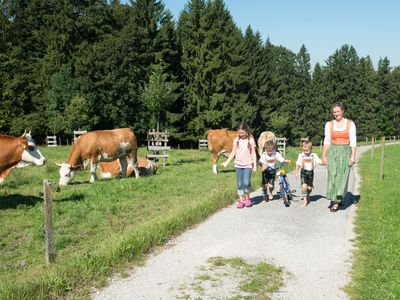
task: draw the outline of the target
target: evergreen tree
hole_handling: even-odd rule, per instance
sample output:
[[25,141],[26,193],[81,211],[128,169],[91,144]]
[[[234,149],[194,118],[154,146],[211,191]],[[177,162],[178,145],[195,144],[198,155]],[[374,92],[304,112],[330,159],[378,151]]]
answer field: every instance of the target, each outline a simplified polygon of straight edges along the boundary
[[319,63],[317,63],[314,68],[311,85],[311,96],[310,94],[311,102],[309,108],[311,108],[311,113],[313,114],[307,122],[307,134],[311,139],[315,145],[319,145],[324,136],[324,126],[327,121],[331,119],[332,115],[330,111],[330,107],[331,103],[327,100],[326,93],[327,95],[326,78],[325,80],[326,73]]
[[204,30],[201,26],[201,18],[204,13],[205,3],[203,0],[191,0],[186,5],[179,18],[177,31],[178,35],[178,39],[182,49],[181,62],[183,81],[183,97],[184,101],[183,114],[183,121],[185,125],[182,129],[186,134],[183,138],[193,139],[193,135],[189,131],[193,132],[194,122],[195,118],[201,113],[201,101],[204,97],[201,88],[202,84],[200,74],[202,74],[204,69],[203,54],[204,51],[201,46],[204,42]]
[[37,104],[43,94],[39,78],[40,60],[43,56],[43,51],[45,47],[41,38],[46,13],[48,9],[44,0],[27,1],[19,0],[15,0],[3,4],[2,9],[6,17],[9,21],[4,29],[8,48],[7,56],[3,63],[6,80],[3,85],[2,90],[3,106],[7,113],[6,117],[8,130],[13,134],[20,134],[26,125],[33,130],[34,134],[42,134],[43,120],[39,122],[39,127],[33,123],[29,124],[28,120],[35,120],[36,117],[43,119],[43,114],[38,114],[33,117],[29,117],[30,114],[35,112]]
[[293,114],[296,117],[292,119],[292,124],[293,128],[292,133],[292,139],[295,144],[299,144],[302,138],[311,137],[310,135],[313,130],[310,125],[309,120],[314,117],[313,104],[311,100],[311,73],[310,56],[304,44],[302,46],[296,56],[295,68],[296,70],[295,76],[293,84],[295,84],[295,89],[293,92]]
[[8,8],[5,2],[1,0],[0,5],[0,65],[0,132],[4,133],[9,131],[9,125],[11,122],[12,114],[11,112],[12,108],[12,104],[10,101],[6,101],[5,92],[5,87],[10,78],[9,74],[9,70],[7,68],[7,64],[10,51],[9,42],[11,33],[9,28],[10,24],[8,13]]
[[400,68],[399,66],[394,68],[392,72],[394,84],[393,86],[394,92],[394,99],[392,105],[393,109],[392,113],[392,119],[394,130],[393,134],[398,137],[400,136]]
[[201,130],[204,132],[207,128],[216,127],[222,127],[235,128],[242,120],[251,125],[255,118],[256,109],[253,105],[248,96],[249,90],[249,84],[243,57],[241,50],[242,36],[240,31],[234,23],[232,17],[226,8],[222,0],[215,0],[207,4],[206,12],[203,16],[202,20],[205,28],[204,53],[204,61],[205,67],[203,76],[204,102],[206,106],[198,119],[202,123]]
[[252,28],[249,26],[246,30],[242,44],[242,52],[245,59],[244,64],[245,71],[248,76],[249,85],[248,98],[249,103],[251,103],[255,111],[255,117],[252,123],[249,124],[253,131],[258,134],[269,129],[267,125],[262,118],[263,114],[268,114],[270,109],[266,95],[266,89],[268,88],[267,73],[267,63],[261,38],[261,34],[257,31],[254,35]]
[[381,131],[382,136],[389,136],[394,135],[396,131],[395,125],[396,123],[392,120],[398,120],[399,104],[399,99],[396,94],[396,85],[393,76],[391,72],[390,62],[387,57],[379,60],[378,64],[377,79],[379,99],[383,109],[382,110],[381,119],[383,123],[382,133]]
[[168,11],[166,11],[159,31],[155,41],[155,47],[156,51],[155,56],[155,63],[163,69],[166,77],[165,79],[171,91],[171,102],[168,107],[165,107],[166,111],[165,118],[166,116],[166,126],[171,134],[172,138],[181,139],[180,127],[183,127],[183,108],[182,85],[180,62],[181,51],[177,40],[177,36],[174,22],[172,18],[172,14]]
[[272,58],[270,71],[271,88],[269,94],[269,104],[274,110],[270,113],[269,117],[271,120],[271,127],[276,134],[287,138],[291,144],[295,137],[293,134],[295,128],[293,125],[293,121],[296,117],[296,107],[297,103],[296,94],[297,79],[296,66],[296,55],[288,49],[281,46],[277,47],[274,46],[271,54]]
[[186,9],[181,15],[178,28],[180,39],[182,43],[182,67],[184,74],[185,117],[188,121],[187,130],[189,138],[196,139],[204,135],[205,130],[211,128],[226,127],[230,128],[235,127],[239,121],[245,120],[251,124],[255,109],[247,102],[248,82],[243,64],[243,57],[240,51],[241,33],[235,25],[230,14],[221,0],[209,1],[206,5],[203,1],[193,0],[187,5]]
[[143,81],[142,85],[147,82],[150,74],[150,69],[155,61],[156,45],[156,38],[159,32],[162,21],[165,13],[162,1],[152,0],[137,0],[132,2],[132,6],[133,8],[129,24],[128,26],[133,30],[132,33],[133,37],[137,44],[136,49],[141,68],[140,75]]
[[326,74],[326,83],[328,88],[327,101],[331,104],[335,102],[341,102],[345,104],[346,108],[346,117],[353,118],[353,114],[357,115],[358,109],[354,100],[360,91],[358,84],[358,70],[359,58],[354,47],[348,45],[344,45],[327,59]]
[[379,100],[379,96],[377,87],[376,74],[370,57],[360,58],[358,83],[359,87],[359,92],[355,99],[358,109],[355,115],[353,114],[355,123],[357,127],[357,137],[360,141],[367,137],[370,140],[372,136],[376,137],[379,136],[383,126],[380,115],[381,115],[383,108]]

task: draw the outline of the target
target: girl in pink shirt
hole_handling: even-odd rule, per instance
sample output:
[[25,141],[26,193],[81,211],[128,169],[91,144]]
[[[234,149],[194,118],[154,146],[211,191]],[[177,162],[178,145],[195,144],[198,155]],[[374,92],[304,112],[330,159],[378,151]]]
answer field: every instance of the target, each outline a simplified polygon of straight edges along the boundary
[[251,136],[249,127],[243,122],[238,125],[238,137],[234,138],[232,151],[229,156],[227,160],[220,165],[225,168],[235,156],[234,166],[237,180],[237,192],[239,196],[239,200],[237,204],[237,208],[242,208],[245,206],[249,207],[253,205],[249,195],[250,191],[251,183],[250,185],[252,171],[256,172],[257,168],[256,164],[257,160],[256,155],[256,144],[253,137]]

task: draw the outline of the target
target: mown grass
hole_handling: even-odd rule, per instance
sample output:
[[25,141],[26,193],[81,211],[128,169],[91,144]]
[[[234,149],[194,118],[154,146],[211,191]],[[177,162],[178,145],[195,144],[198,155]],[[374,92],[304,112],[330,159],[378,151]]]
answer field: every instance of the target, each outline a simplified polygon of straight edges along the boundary
[[[54,192],[58,182],[58,168],[54,163],[66,161],[70,147],[41,148],[42,153],[48,158],[48,165],[41,167],[29,167],[21,169],[14,169],[0,192],[0,268],[0,299],[14,298],[21,299],[71,297],[84,298],[88,296],[91,287],[104,285],[108,276],[115,272],[119,272],[141,260],[142,256],[156,246],[164,244],[167,240],[193,225],[200,222],[219,209],[233,202],[236,197],[236,182],[232,162],[229,168],[216,176],[212,175],[209,151],[194,150],[171,150],[169,164],[165,167],[160,167],[157,176],[116,180],[102,180],[89,185],[89,172],[78,172],[75,183],[62,189],[60,193],[53,192],[55,242],[57,254],[55,263],[49,268],[45,267],[44,252],[44,222],[43,201],[40,195],[43,179],[51,179],[54,183]],[[252,176],[252,183],[254,190],[260,186],[260,172]],[[144,149],[139,152],[144,157]]]
[[357,213],[355,221],[355,230],[357,235],[351,283],[345,289],[352,299],[400,299],[400,220],[399,216],[400,206],[399,198],[400,190],[398,181],[400,172],[400,145],[390,145],[385,147],[384,181],[380,182],[380,148],[375,149],[375,156],[372,160],[370,151],[366,152],[362,157],[359,163],[359,170],[362,180],[360,188],[360,200],[357,206]]
[[[120,272],[141,260],[142,256],[156,246],[164,244],[169,239],[191,226],[200,222],[219,209],[233,202],[236,197],[236,182],[233,164],[216,176],[212,174],[210,155],[208,151],[191,150],[171,150],[169,163],[165,168],[161,165],[156,176],[118,180],[101,180],[93,184],[89,184],[89,173],[84,171],[78,173],[73,184],[62,189],[60,193],[55,192],[58,182],[58,168],[54,163],[66,161],[70,147],[45,148],[40,149],[48,160],[48,165],[41,167],[30,167],[13,170],[0,191],[0,280],[0,299],[18,298],[23,299],[58,297],[87,297],[91,287],[104,285],[108,276],[115,272]],[[53,195],[55,242],[57,254],[56,261],[50,268],[46,267],[44,257],[44,223],[43,200],[40,195],[43,179],[49,179],[54,182]],[[260,188],[261,176],[259,171],[251,177],[253,189]],[[297,150],[288,149],[286,157],[297,156]],[[143,148],[139,154],[145,156]],[[293,168],[294,164],[287,167]]]
[[212,176],[209,155],[206,151],[171,150],[170,166],[161,167],[157,175],[136,180],[132,178],[121,180],[103,180],[92,184],[88,184],[89,172],[80,172],[75,180],[76,184],[63,188],[60,193],[53,193],[54,201],[54,221],[57,256],[56,261],[51,268],[46,268],[44,262],[44,242],[43,227],[44,221],[43,202],[39,194],[42,187],[42,180],[46,178],[58,182],[58,169],[54,162],[62,162],[67,156],[69,149],[65,147],[53,149],[41,149],[50,162],[47,166],[15,169],[7,180],[5,188],[0,191],[0,225],[1,229],[0,284],[0,298],[36,298],[59,297],[73,291],[75,295],[88,295],[88,286],[104,284],[106,277],[126,263],[136,260],[154,246],[162,244],[170,238],[188,227],[199,222],[218,209],[232,202],[234,194],[234,172],[224,172],[216,176]]
[[262,261],[254,263],[247,262],[243,258],[239,257],[223,258],[225,257],[212,257],[208,259],[207,264],[200,267],[197,275],[185,285],[182,285],[179,289],[178,299],[259,299],[270,299],[272,293],[277,291],[283,284],[283,269],[266,263]]

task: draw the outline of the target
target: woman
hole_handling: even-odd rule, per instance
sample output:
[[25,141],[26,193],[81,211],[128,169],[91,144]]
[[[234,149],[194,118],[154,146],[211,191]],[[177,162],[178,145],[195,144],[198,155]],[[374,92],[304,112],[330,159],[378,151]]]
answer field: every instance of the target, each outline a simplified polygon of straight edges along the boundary
[[330,209],[331,212],[336,212],[343,203],[350,171],[350,168],[355,164],[356,144],[356,127],[353,121],[344,118],[344,104],[337,102],[332,105],[332,112],[335,119],[325,124],[325,136],[322,157],[322,164],[327,165],[328,171],[328,182],[326,198],[334,203],[333,204]]
[[234,166],[237,179],[237,192],[239,196],[239,201],[237,204],[237,208],[243,208],[244,206],[248,207],[252,206],[252,202],[250,198],[250,183],[252,170],[254,172],[256,172],[257,168],[256,164],[257,160],[256,153],[256,145],[253,137],[251,136],[249,127],[245,123],[241,122],[237,128],[238,132],[238,137],[235,138],[233,142],[233,148],[228,158],[225,162],[221,163],[221,166],[225,168],[235,156]]

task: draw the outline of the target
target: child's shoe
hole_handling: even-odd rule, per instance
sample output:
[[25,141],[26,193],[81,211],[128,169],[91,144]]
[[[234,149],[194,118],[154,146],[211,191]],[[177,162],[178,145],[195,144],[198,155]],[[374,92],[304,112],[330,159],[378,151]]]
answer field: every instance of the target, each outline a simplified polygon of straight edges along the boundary
[[246,198],[244,203],[246,207],[251,207],[252,206],[252,202],[250,198]]
[[244,207],[245,205],[246,204],[242,201],[238,201],[236,207],[240,209]]

